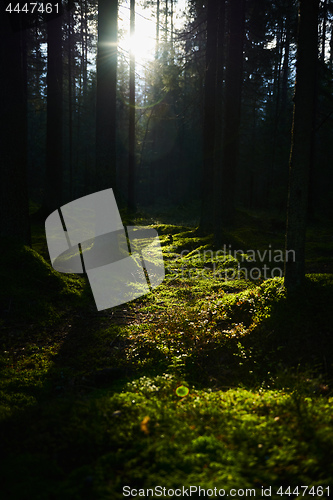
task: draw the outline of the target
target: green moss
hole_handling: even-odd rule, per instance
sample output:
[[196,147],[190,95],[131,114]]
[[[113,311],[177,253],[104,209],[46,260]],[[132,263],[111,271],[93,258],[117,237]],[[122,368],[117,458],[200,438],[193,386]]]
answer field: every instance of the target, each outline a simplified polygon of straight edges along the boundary
[[[144,377],[129,384],[125,392],[96,394],[88,398],[45,406],[16,421],[16,433],[21,436],[21,442],[12,450],[8,461],[2,465],[0,475],[3,486],[8,492],[13,481],[11,470],[17,468],[14,491],[20,494],[25,488],[33,498],[47,477],[46,492],[52,484],[54,498],[79,498],[88,487],[93,499],[121,498],[125,484],[135,488],[150,488],[161,485],[167,488],[178,488],[182,485],[199,485],[203,488],[256,488],[258,495],[262,485],[277,487],[282,484],[296,486],[301,480],[303,484],[328,486],[332,475],[331,448],[333,443],[331,399],[326,399],[300,396],[302,401],[282,391],[267,391],[256,392],[237,389],[221,392],[200,391],[191,386],[187,395],[181,398],[177,394],[179,379],[166,374],[162,377],[150,378]],[[5,446],[9,446],[12,431],[8,427]],[[29,423],[29,436],[22,432],[27,418]],[[38,468],[41,458],[45,458],[43,466]],[[19,451],[29,447],[29,454]]]
[[[33,250],[17,247],[8,249],[0,271],[4,285],[0,292],[0,301],[6,311],[1,339],[0,426],[0,481],[4,497],[10,499],[38,498],[73,499],[91,498],[98,500],[124,498],[122,487],[146,488],[158,485],[169,488],[200,484],[201,488],[254,488],[258,497],[262,486],[274,488],[273,499],[282,498],[275,493],[280,485],[330,485],[333,475],[332,462],[332,400],[333,274],[312,274],[307,276],[303,290],[296,295],[287,295],[280,278],[266,280],[224,279],[214,274],[214,269],[237,268],[238,260],[232,256],[203,255],[205,250],[214,250],[211,237],[201,237],[196,230],[183,224],[177,227],[163,216],[158,225],[167,272],[164,282],[151,293],[113,309],[97,313],[83,278],[58,274]],[[240,218],[238,229],[225,236],[226,244],[234,242],[236,248],[251,248],[257,238],[258,248],[265,248],[264,235],[249,225],[256,217],[246,214]],[[258,229],[271,231],[267,220],[259,220]],[[190,251],[181,257],[181,250]]]
[[0,303],[6,320],[41,322],[46,320],[53,321],[61,315],[60,303],[73,300],[81,296],[84,288],[84,281],[75,275],[64,275],[57,272],[35,251],[28,247],[22,247],[2,242],[4,250],[0,264],[0,273],[2,284],[0,291]]

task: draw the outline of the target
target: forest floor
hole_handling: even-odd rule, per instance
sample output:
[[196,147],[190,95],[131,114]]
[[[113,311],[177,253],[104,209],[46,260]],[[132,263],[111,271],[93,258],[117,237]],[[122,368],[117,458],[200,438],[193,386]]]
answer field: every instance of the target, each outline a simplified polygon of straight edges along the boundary
[[158,498],[200,498],[206,496],[253,496],[274,498],[326,498],[333,494],[333,249],[332,226],[315,224],[308,229],[307,262],[308,273],[303,290],[289,297],[279,276],[279,249],[284,249],[283,229],[278,221],[258,213],[239,213],[237,229],[223,235],[227,251],[216,254],[211,237],[200,237],[193,221],[178,219],[175,224],[167,213],[138,217],[134,222],[139,225],[148,224],[157,229],[160,236],[166,270],[165,281],[150,294],[120,306],[97,312],[87,280],[83,276],[58,274],[49,266],[43,226],[35,223],[33,227],[33,249],[3,246],[6,256],[1,262],[0,321],[0,493],[3,500],[91,499],[96,500],[143,497]]

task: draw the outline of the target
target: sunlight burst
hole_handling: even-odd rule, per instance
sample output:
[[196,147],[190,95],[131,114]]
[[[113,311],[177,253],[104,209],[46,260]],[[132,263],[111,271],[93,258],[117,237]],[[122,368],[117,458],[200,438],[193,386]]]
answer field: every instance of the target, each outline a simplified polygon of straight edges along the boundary
[[146,16],[137,11],[136,13],[135,28],[135,33],[132,37],[130,36],[129,19],[129,12],[126,10],[121,14],[120,19],[123,30],[123,36],[119,44],[120,48],[128,54],[133,50],[137,64],[142,64],[146,61],[153,58],[155,51],[156,40],[155,39],[156,26],[153,18]]
[[129,42],[128,44],[129,48],[129,52],[134,52],[135,57],[138,62],[141,62],[148,59],[151,59],[154,54],[155,48],[155,38],[149,35],[144,31],[140,31],[136,30],[135,36],[129,37]]

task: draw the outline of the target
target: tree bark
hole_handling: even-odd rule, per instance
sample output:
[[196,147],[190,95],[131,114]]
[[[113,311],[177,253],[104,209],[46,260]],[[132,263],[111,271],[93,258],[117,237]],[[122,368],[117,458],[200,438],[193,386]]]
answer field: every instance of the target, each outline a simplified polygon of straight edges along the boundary
[[156,36],[155,55],[155,60],[157,60],[159,55],[159,36],[160,24],[159,26],[160,20],[160,0],[157,0],[156,5]]
[[47,121],[46,144],[46,179],[44,199],[44,210],[46,215],[58,208],[62,203],[63,173],[63,153],[62,149],[63,143],[63,70],[62,47],[62,16],[59,16],[47,22],[48,63],[47,66]]
[[215,151],[214,174],[214,233],[215,245],[219,248],[222,244],[222,222],[223,216],[222,212],[221,195],[223,187],[222,172],[223,150],[222,146],[223,142],[223,109],[224,75],[225,43],[225,0],[220,0],[218,7],[217,51],[217,56],[216,93],[216,112]]
[[218,28],[217,17],[218,6],[219,0],[209,0],[207,6],[207,31],[206,54],[206,66],[204,92],[203,142],[203,161],[202,184],[202,202],[201,209],[200,230],[205,233],[213,232],[214,228],[214,171],[215,149],[216,119],[216,95],[217,61],[217,33]]
[[290,21],[287,17],[285,27],[285,37],[284,52],[284,56],[282,70],[282,81],[281,104],[281,108],[282,118],[284,119],[287,106],[288,85],[289,71],[289,66],[290,44]]
[[0,82],[0,155],[1,166],[0,171],[0,236],[14,240],[29,245],[30,241],[29,209],[26,171],[27,167],[27,88],[26,45],[25,38],[26,34],[21,28],[14,31],[10,25],[9,16],[4,16],[5,8],[4,3],[0,1],[0,6],[2,13],[0,17],[0,63],[3,70]]
[[[136,166],[135,163],[135,55],[134,50],[130,50],[130,73],[129,96],[129,154],[128,177],[128,208],[134,212],[136,208],[135,191]],[[130,32],[131,38],[134,37],[135,31],[135,0],[130,0]]]
[[67,42],[68,56],[68,137],[69,159],[68,157],[69,165],[69,194],[71,201],[73,196],[73,114],[72,110],[73,106],[72,99],[72,16],[71,11],[68,11],[68,38]]
[[97,84],[96,107],[96,171],[95,186],[96,190],[101,190],[111,186],[115,191],[117,187],[116,180],[116,103],[117,79],[117,30],[118,0],[99,0],[98,15],[98,40],[97,63]]
[[306,221],[308,198],[309,176],[312,146],[314,138],[314,123],[316,76],[316,70],[318,58],[318,20],[319,0],[300,0],[297,61],[296,66],[296,78],[291,150],[289,172],[289,187],[287,221],[285,275],[285,285],[288,290],[296,290],[304,281],[305,264]]
[[243,72],[243,50],[245,19],[245,0],[234,0],[228,4],[228,16],[229,38],[226,65],[225,104],[225,123],[223,145],[222,180],[222,188],[220,192],[220,201],[222,206],[221,213],[224,226],[232,226],[234,222],[235,210],[235,186],[239,152],[239,133],[241,113],[241,99]]
[[322,31],[321,50],[321,59],[323,63],[325,60],[325,54],[326,38],[326,34],[327,14],[327,0],[324,0],[323,9],[323,26]]

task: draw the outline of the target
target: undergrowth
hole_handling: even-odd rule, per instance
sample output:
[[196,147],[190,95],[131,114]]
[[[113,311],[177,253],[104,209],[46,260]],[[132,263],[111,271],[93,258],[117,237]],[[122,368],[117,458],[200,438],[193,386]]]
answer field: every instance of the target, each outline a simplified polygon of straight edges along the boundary
[[[325,488],[333,482],[332,455],[333,435],[332,416],[333,278],[331,274],[312,274],[307,276],[303,290],[296,295],[288,295],[280,277],[247,279],[246,273],[255,263],[247,259],[246,226],[236,229],[233,241],[245,250],[243,255],[216,254],[211,236],[201,237],[194,228],[150,220],[160,235],[166,269],[165,281],[151,293],[130,303],[97,313],[86,280],[79,276],[58,274],[44,259],[43,240],[38,232],[38,252],[27,248],[10,248],[1,264],[0,272],[4,285],[0,290],[1,322],[0,438],[2,443],[0,477],[3,499],[121,499],[125,485],[138,490],[159,485],[173,489],[194,485],[204,488],[253,488],[259,497],[262,488],[273,488],[271,498],[280,498],[278,487],[305,485]],[[230,280],[231,269],[238,271],[240,262],[244,270]]]

